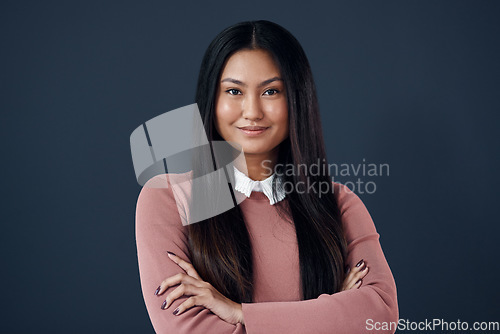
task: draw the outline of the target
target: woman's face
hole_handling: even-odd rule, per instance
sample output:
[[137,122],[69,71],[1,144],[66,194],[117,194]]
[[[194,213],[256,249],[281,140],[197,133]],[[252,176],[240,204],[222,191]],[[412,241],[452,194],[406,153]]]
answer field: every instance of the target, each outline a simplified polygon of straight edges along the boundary
[[288,110],[284,83],[278,68],[271,56],[267,51],[260,49],[255,50],[242,50],[232,55],[227,61],[223,69],[216,96],[216,129],[224,140],[235,142],[241,145],[245,156],[256,154],[264,157],[276,153],[277,147],[288,135]]

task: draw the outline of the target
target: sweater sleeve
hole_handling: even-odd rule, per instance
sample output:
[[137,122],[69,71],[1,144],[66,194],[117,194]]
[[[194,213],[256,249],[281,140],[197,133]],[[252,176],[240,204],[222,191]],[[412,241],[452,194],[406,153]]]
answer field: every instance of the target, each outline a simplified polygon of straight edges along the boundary
[[[167,256],[167,251],[171,251],[185,260],[191,263],[187,246],[187,236],[178,211],[173,192],[171,187],[155,187],[150,180],[142,189],[139,195],[136,208],[136,243],[141,285],[143,296],[151,321],[156,333],[194,334],[199,333],[226,333],[241,334],[246,333],[245,326],[239,323],[235,325],[226,322],[206,308],[199,306],[195,306],[176,316],[171,313],[181,304],[190,297],[184,296],[175,300],[168,309],[164,310],[160,308],[167,295],[175,289],[178,285],[168,288],[160,297],[153,294],[164,279],[185,271]],[[159,176],[152,179],[158,183]],[[163,175],[164,179],[169,179]]]
[[[377,329],[382,328],[381,323],[397,322],[399,315],[395,282],[379,242],[379,237],[371,217],[365,206],[359,197],[345,186],[335,183],[335,191],[339,192],[337,197],[342,217],[342,221],[348,245],[347,264],[352,268],[360,259],[364,259],[369,268],[369,273],[365,276],[359,289],[353,289],[332,294],[322,294],[315,299],[297,301],[277,302],[243,303],[242,307],[246,330],[248,334],[261,333],[334,333],[338,334],[367,333],[375,331],[373,325],[377,325]],[[394,333],[395,329],[394,324],[392,330],[377,330],[377,333]]]

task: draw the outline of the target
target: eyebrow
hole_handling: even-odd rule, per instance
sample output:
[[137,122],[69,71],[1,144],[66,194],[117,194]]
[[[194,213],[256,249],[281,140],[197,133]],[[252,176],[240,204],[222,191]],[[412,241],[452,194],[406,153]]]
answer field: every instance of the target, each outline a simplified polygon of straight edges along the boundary
[[[277,77],[273,77],[262,82],[257,86],[260,87],[261,87],[266,85],[272,82],[277,81],[283,81],[281,78]],[[226,78],[220,81],[222,82],[231,82],[242,86],[246,86],[248,85],[239,80],[231,78]]]

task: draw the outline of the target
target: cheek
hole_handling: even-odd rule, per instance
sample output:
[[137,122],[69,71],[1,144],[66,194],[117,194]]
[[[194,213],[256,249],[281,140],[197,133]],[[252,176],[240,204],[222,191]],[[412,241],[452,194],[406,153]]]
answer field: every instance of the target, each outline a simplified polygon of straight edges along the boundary
[[275,115],[274,119],[274,123],[279,124],[281,131],[288,133],[288,109],[286,99],[285,101],[281,101],[277,106],[276,104],[276,112],[273,114]]
[[287,117],[283,119],[281,124],[282,130],[282,134],[283,138],[287,138],[289,134],[289,128],[288,121],[288,117]]
[[234,102],[227,100],[229,99],[219,98],[216,105],[216,111],[217,123],[223,126],[227,124],[231,124],[235,122],[238,118],[237,111],[236,113],[237,108],[235,107]]

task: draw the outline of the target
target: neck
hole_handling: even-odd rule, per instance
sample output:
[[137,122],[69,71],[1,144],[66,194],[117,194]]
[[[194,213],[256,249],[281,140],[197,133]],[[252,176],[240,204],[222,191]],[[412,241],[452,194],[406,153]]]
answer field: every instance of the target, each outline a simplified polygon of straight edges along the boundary
[[274,167],[276,164],[278,156],[278,146],[273,151],[262,154],[245,154],[245,159],[247,167],[248,172],[247,176],[251,179],[255,181],[261,181],[267,178],[272,175],[274,171]]

